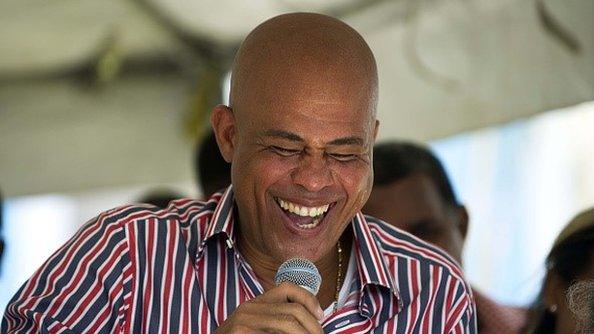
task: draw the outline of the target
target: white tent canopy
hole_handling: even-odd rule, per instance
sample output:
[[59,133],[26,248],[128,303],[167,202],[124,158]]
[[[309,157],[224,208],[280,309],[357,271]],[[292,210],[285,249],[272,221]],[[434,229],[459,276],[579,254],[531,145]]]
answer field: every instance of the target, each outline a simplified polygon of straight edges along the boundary
[[[219,56],[228,60],[245,34],[265,19],[284,12],[310,11],[327,13],[341,18],[361,32],[375,53],[380,71],[380,98],[378,113],[381,123],[380,138],[403,138],[426,140],[500,123],[594,99],[594,2],[590,0],[541,1],[515,0],[425,0],[308,0],[199,1],[177,0],[64,0],[57,2],[25,0],[5,0],[0,5],[0,185],[8,195],[61,191],[126,184],[179,182],[191,179],[191,154],[193,143],[182,131],[185,115],[197,84],[192,72],[169,71],[163,63],[188,68],[205,65],[192,59],[206,49],[211,60]],[[100,86],[85,86],[76,80],[89,66],[93,69],[106,62],[122,66],[123,70]]]

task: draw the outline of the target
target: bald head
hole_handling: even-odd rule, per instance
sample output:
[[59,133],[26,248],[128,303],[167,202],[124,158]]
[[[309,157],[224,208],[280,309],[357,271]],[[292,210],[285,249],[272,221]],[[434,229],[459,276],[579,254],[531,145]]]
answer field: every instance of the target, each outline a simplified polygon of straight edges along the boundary
[[[224,158],[231,163],[232,184],[242,233],[238,242],[246,253],[253,252],[250,258],[268,262],[268,268],[276,268],[288,258],[299,256],[316,262],[326,258],[333,263],[335,255],[334,247],[354,215],[359,211],[369,196],[373,179],[371,164],[373,143],[378,129],[375,113],[377,90],[377,73],[375,61],[369,48],[360,35],[347,25],[333,18],[316,14],[299,13],[278,16],[258,26],[245,40],[236,56],[232,76],[230,106],[220,105],[214,108],[211,119],[218,145]],[[297,215],[287,215],[279,204],[280,199],[306,206],[328,206],[331,211],[322,222]],[[326,289],[322,298],[332,298],[333,292]]]
[[369,47],[360,35],[352,28],[339,20],[324,15],[308,13],[296,13],[277,16],[261,24],[248,35],[237,54],[233,67],[230,96],[230,103],[235,112],[241,113],[249,106],[257,105],[261,107],[298,91],[300,98],[320,103],[329,103],[347,97],[368,101],[368,112],[374,117],[377,97],[377,72],[375,60]]

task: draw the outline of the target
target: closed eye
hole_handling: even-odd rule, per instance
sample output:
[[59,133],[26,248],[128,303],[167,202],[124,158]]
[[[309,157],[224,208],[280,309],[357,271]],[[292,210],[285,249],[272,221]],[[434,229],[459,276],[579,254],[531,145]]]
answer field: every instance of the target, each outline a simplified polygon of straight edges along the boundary
[[275,153],[279,155],[287,157],[292,156],[293,156],[300,153],[300,150],[294,149],[290,149],[278,146],[269,146],[269,149],[273,151]]
[[442,224],[438,221],[434,219],[422,219],[411,223],[410,226],[413,226],[409,230],[410,233],[422,239],[431,240],[437,236],[441,235],[443,233],[443,229]]
[[332,153],[328,155],[338,161],[345,162],[351,161],[355,160],[359,158],[359,155],[355,154],[346,154]]

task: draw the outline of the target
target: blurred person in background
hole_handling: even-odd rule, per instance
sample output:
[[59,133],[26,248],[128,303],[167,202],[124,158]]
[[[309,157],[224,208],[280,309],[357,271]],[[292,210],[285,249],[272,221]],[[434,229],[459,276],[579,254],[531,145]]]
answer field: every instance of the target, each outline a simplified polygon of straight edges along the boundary
[[198,187],[202,190],[203,198],[207,199],[214,193],[227,187],[231,184],[231,164],[224,160],[221,154],[213,131],[209,129],[197,146],[194,155],[194,169]]
[[549,333],[553,334],[574,333],[593,333],[588,327],[588,322],[592,323],[585,310],[591,309],[592,303],[587,307],[583,308],[578,305],[571,305],[568,301],[568,294],[572,285],[581,282],[592,282],[594,278],[594,207],[579,214],[568,223],[556,239],[546,259],[546,273],[541,292],[530,311],[530,319],[526,327],[526,333]]
[[576,320],[576,332],[581,333],[594,333],[594,280],[581,280],[575,282],[568,288],[567,299],[568,307]]
[[140,203],[150,204],[158,207],[163,209],[167,207],[171,201],[185,197],[176,191],[171,189],[165,188],[157,188],[151,190],[140,196],[140,198],[135,202]]
[[[451,183],[442,164],[428,148],[415,143],[400,141],[391,141],[374,145],[374,185],[369,199],[363,209],[363,213],[379,218],[398,228],[408,232],[443,249],[459,263],[462,263],[462,252],[468,229],[469,216],[465,207],[457,200]],[[479,333],[518,333],[524,324],[525,310],[504,306],[499,304],[473,289],[477,310],[478,327]]]

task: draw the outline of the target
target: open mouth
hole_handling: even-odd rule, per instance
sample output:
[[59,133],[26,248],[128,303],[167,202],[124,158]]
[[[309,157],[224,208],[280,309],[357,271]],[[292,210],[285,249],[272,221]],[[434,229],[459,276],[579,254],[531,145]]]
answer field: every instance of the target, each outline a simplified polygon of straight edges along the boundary
[[326,204],[321,206],[313,207],[308,207],[277,198],[275,198],[276,201],[287,215],[299,228],[308,229],[312,229],[318,226],[323,219],[333,203]]

